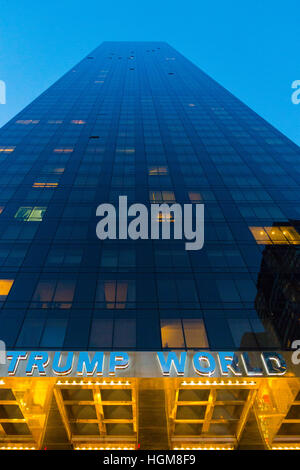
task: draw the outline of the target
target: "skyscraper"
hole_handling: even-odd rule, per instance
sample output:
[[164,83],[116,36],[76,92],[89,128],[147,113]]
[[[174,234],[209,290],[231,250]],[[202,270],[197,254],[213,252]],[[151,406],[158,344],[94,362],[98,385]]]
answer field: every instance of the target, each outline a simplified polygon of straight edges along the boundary
[[[298,329],[287,325],[299,323],[299,263],[300,177],[299,148],[170,46],[160,42],[106,42],[96,49],[3,127],[0,133],[0,270],[0,338],[11,352],[20,352],[18,360],[0,387],[0,406],[7,419],[1,439],[5,443],[30,442],[33,447],[80,448],[85,445],[136,446],[139,441],[144,448],[181,448],[190,444],[197,448],[205,446],[271,448],[287,441],[290,447],[300,442],[299,373],[285,377],[284,363],[266,355],[260,369],[253,369],[262,352],[280,352],[291,345]],[[185,250],[185,239],[98,239],[96,208],[104,202],[118,206],[120,196],[127,196],[128,205],[137,203],[149,208],[154,204],[204,204],[204,247],[198,250]],[[109,386],[97,377],[105,372],[78,366],[77,375],[92,377],[90,385],[85,380],[63,381],[56,376],[72,374],[72,361],[64,370],[53,351],[71,353],[80,364],[80,352],[122,353],[113,355],[116,367],[106,372],[123,378]],[[187,358],[193,362],[193,368],[181,372],[179,364],[163,364],[159,351],[184,360],[183,351],[190,351]],[[47,362],[42,353],[51,352],[50,356],[57,363],[49,377],[40,377]],[[219,351],[237,352],[226,372]],[[149,364],[158,357],[162,373],[173,377],[159,378]],[[39,426],[30,425],[33,406],[39,403]],[[22,408],[20,394],[31,402],[28,410]],[[169,219],[159,216],[160,225],[175,222],[171,215]],[[274,307],[275,290],[279,290],[282,301]],[[277,309],[285,308],[285,322],[274,321],[282,314]],[[16,371],[28,360],[26,370]],[[208,381],[198,383],[199,376]],[[15,359],[8,353],[8,362]],[[197,383],[189,379],[198,376]]]

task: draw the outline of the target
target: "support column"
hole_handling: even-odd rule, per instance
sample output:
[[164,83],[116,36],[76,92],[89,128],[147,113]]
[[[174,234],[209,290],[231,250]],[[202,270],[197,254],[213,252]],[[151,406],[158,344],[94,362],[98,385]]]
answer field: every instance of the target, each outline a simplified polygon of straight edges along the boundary
[[165,393],[164,389],[155,388],[154,381],[151,379],[141,379],[139,384],[138,399],[138,442],[142,450],[168,450],[169,448],[168,432],[166,412]]

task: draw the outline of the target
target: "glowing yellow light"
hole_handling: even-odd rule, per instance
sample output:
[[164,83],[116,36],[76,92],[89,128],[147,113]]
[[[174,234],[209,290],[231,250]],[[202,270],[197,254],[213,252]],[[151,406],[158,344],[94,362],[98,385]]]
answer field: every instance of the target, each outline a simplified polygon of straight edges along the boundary
[[73,152],[73,148],[57,148],[53,150],[55,153],[68,153]]
[[174,447],[173,450],[181,450],[179,451],[188,450],[205,450],[203,451],[211,450],[209,451],[218,450],[233,450],[234,448],[230,446],[209,446],[201,447],[203,446],[196,447],[192,447],[192,446],[190,447]]
[[8,148],[4,147],[0,147],[0,152],[2,152],[9,153],[14,151],[15,149],[15,147],[6,147]]
[[34,188],[54,188],[58,186],[58,183],[57,182],[49,183],[45,183],[35,182],[33,185]]
[[2,279],[0,279],[0,296],[7,296],[9,293],[12,286],[14,282],[14,280]]

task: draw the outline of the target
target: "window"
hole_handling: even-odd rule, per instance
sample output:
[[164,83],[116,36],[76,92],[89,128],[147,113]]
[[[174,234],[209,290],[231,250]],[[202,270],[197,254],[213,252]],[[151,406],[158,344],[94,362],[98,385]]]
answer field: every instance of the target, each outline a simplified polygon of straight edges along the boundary
[[71,280],[59,280],[61,281],[49,280],[50,281],[45,280],[38,283],[37,287],[33,296],[33,300],[32,307],[47,308],[51,307],[56,308],[70,308],[73,300],[75,288],[75,281]]
[[46,262],[47,265],[52,266],[57,266],[61,265],[70,266],[75,266],[80,264],[82,259],[83,250],[80,248],[76,248],[71,246],[67,248],[52,248],[49,253]]
[[46,164],[42,169],[42,172],[45,173],[62,174],[64,173],[65,169],[64,167],[58,167],[55,165]]
[[233,337],[235,347],[240,348],[257,348],[257,342],[256,344],[255,336],[249,323],[248,319],[229,319],[228,322],[231,333]]
[[40,347],[59,347],[63,346],[66,331],[67,323],[67,319],[48,319],[46,323],[43,335],[41,340]]
[[196,289],[195,284],[193,279],[157,279],[157,289],[159,302],[163,308],[167,304],[173,304],[177,302],[182,306],[186,305],[187,307],[194,306],[198,305],[198,298]]
[[151,203],[161,203],[165,202],[166,203],[171,202],[175,202],[175,196],[173,191],[150,191],[149,194],[149,198]]
[[294,227],[290,226],[282,226],[260,227],[255,227],[251,226],[253,227],[249,227],[250,230],[258,245],[259,244],[294,244],[292,245],[300,244],[300,235]]
[[120,309],[129,308],[134,306],[135,298],[135,281],[126,281],[121,280],[117,281],[112,280],[110,281],[99,281],[98,284],[96,298],[96,302],[100,302],[105,303],[106,308],[111,309]]
[[183,324],[185,340],[187,348],[205,348],[209,347],[206,332],[204,322],[202,319],[183,319]]
[[19,124],[29,125],[30,124],[38,124],[39,122],[39,120],[17,120],[16,123]]
[[150,166],[148,170],[149,177],[150,176],[164,176],[168,174],[168,168],[165,166]]
[[102,252],[101,261],[101,266],[106,268],[121,267],[134,267],[136,260],[135,249],[130,247],[125,247],[121,249],[116,247],[117,248],[104,248]]
[[73,152],[73,148],[56,148],[52,151],[55,153],[69,153]]
[[169,213],[164,214],[166,213],[159,212],[156,217],[157,221],[162,222],[174,222],[174,218],[173,214]]
[[39,346],[40,339],[43,329],[44,323],[44,319],[36,318],[28,318],[24,321],[22,329],[19,335],[17,343],[17,347],[35,347]]
[[3,265],[9,267],[17,267],[21,265],[25,256],[27,249],[19,246],[13,246],[12,248],[3,246],[0,246],[0,265]]
[[113,348],[132,348],[136,346],[136,320],[131,318],[129,319],[125,319],[115,319],[114,324],[114,329]]
[[32,186],[34,188],[56,188],[58,186],[58,182],[34,182]]
[[14,280],[8,279],[0,279],[0,300],[5,300],[10,291],[12,286],[14,282]]
[[135,148],[123,148],[120,147],[116,148],[116,153],[124,153],[126,154],[135,153]]
[[255,335],[260,348],[264,349],[265,348],[273,348],[280,349],[280,343],[278,339],[271,321],[267,319],[250,319],[250,323]]
[[0,152],[6,153],[10,153],[14,151],[15,149],[15,147],[0,147]]
[[189,198],[192,203],[198,203],[202,201],[202,197],[200,193],[198,192],[189,192],[188,194]]
[[47,208],[45,207],[20,207],[15,215],[15,218],[19,220],[28,221],[42,221]]
[[92,323],[91,332],[90,343],[90,347],[101,348],[111,348],[112,346],[113,323],[113,319],[94,319]]
[[102,319],[95,318],[92,323],[90,341],[90,347],[99,348],[111,348],[112,346],[115,348],[132,348],[136,346],[136,320],[132,318],[126,319],[112,319],[100,318]]
[[185,347],[183,334],[181,320],[179,319],[161,319],[161,326],[162,348],[183,348]]
[[85,124],[85,121],[81,120],[72,120],[71,122],[72,124],[81,125]]
[[33,238],[34,237],[37,230],[37,226],[36,224],[32,225],[28,225],[22,226],[21,224],[15,223],[17,224],[11,224],[7,226],[2,234],[1,238],[4,240],[29,240]]
[[209,346],[203,319],[189,319],[161,319],[161,328],[162,348],[208,348]]

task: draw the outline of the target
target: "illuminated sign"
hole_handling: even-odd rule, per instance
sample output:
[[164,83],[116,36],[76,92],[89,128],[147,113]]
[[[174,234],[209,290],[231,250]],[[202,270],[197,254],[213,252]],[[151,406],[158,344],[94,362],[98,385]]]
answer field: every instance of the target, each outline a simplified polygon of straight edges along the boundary
[[7,360],[5,364],[0,364],[0,376],[38,377],[42,376],[53,377],[57,376],[80,377],[112,376],[127,377],[200,377],[250,377],[283,376],[288,372],[289,368],[283,353],[275,352],[214,352],[202,351],[130,352],[90,352],[82,351],[78,352],[42,351],[6,351]]

